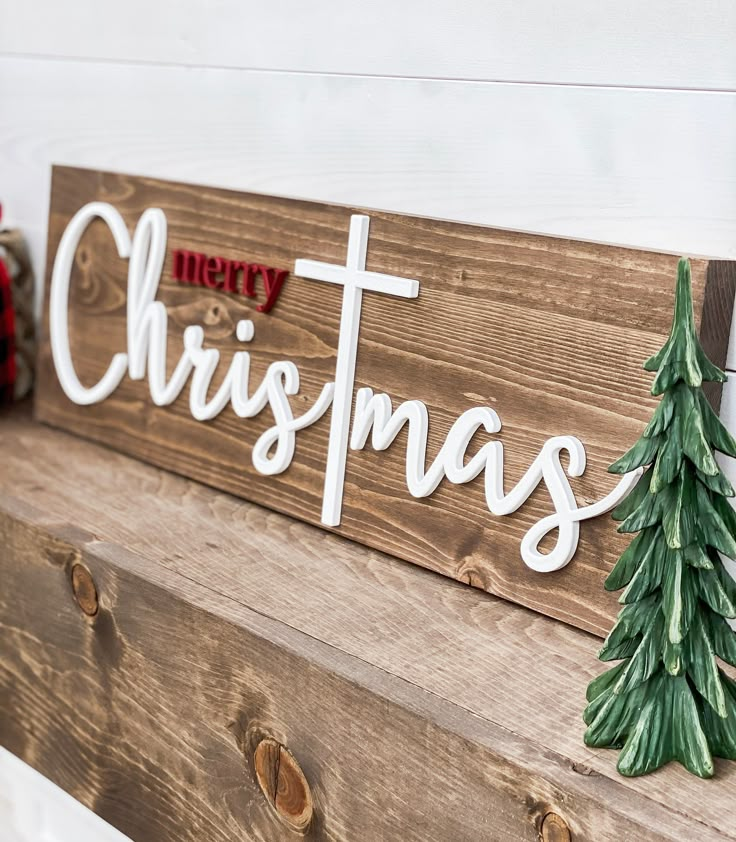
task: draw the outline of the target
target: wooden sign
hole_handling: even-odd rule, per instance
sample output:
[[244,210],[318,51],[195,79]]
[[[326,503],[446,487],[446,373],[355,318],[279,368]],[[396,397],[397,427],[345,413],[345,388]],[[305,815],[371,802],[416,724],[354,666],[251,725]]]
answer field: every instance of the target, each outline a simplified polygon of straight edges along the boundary
[[[606,632],[616,611],[615,597],[602,591],[603,577],[627,543],[606,514],[638,478],[611,476],[605,469],[638,438],[656,403],[641,363],[662,345],[671,323],[677,257],[622,248],[77,169],[54,168],[49,228],[47,298],[36,410],[39,418],[151,462],[593,631]],[[725,360],[736,280],[736,263],[693,260],[693,285],[703,344],[715,363]]]

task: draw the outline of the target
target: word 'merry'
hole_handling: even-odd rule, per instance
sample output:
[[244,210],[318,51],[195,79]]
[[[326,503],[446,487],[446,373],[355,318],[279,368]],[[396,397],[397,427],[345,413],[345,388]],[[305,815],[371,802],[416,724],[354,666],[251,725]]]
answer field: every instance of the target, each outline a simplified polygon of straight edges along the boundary
[[267,300],[256,307],[257,311],[265,313],[269,312],[277,300],[284,282],[289,272],[260,264],[234,260],[178,248],[172,252],[173,263],[172,274],[174,279],[180,282],[244,295],[251,298],[256,297],[255,281],[258,276],[262,278]]

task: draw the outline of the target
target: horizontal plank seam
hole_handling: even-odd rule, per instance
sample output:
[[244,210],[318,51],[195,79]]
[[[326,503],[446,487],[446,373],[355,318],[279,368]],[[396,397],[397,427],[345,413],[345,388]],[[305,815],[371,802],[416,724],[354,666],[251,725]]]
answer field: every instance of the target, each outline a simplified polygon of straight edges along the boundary
[[[472,710],[460,703],[449,699],[404,677],[395,674],[340,647],[323,640],[268,613],[253,607],[221,591],[163,563],[157,562],[169,572],[182,578],[224,600],[234,603],[244,610],[275,623],[315,642],[320,647],[325,647],[361,664],[370,670],[375,670],[421,693],[426,694],[438,700],[441,704],[450,706],[465,713],[470,716],[488,723],[545,754],[554,756],[562,764],[574,768],[579,761],[558,753],[542,743],[523,735],[485,715]],[[680,810],[670,809],[688,821],[693,821],[715,832],[723,832],[719,829]],[[377,690],[359,681],[356,676],[349,679],[373,694],[378,694]],[[83,549],[92,549],[96,544],[123,549],[109,542],[92,541]],[[622,783],[602,772],[595,770],[595,774],[605,778],[619,788]],[[661,801],[652,798],[645,793],[636,793],[660,808],[664,806]],[[605,750],[594,751],[585,747],[588,759],[603,754]],[[410,706],[401,700],[392,698],[392,702],[402,707],[412,710]],[[529,610],[519,606],[509,605],[511,609]],[[156,585],[168,590],[165,584],[157,581]],[[736,833],[726,838],[736,839]],[[447,729],[446,723],[439,726]],[[178,599],[179,595],[172,591]]]
[[[422,693],[426,693],[442,702],[463,711],[469,715],[490,723],[509,734],[543,751],[553,754],[572,765],[580,762],[556,753],[542,743],[532,739],[499,722],[456,701],[451,700],[407,678],[399,676],[380,666],[336,645],[323,640],[283,620],[240,601],[229,595],[182,572],[162,564],[170,572],[180,576],[186,580],[213,593],[219,598],[228,600],[237,604],[244,609],[290,629],[294,632],[309,638],[321,646],[325,646],[380,672],[406,684]],[[593,749],[584,746],[588,760],[607,754],[607,748]],[[695,819],[687,813],[673,810],[687,820],[695,821],[712,830],[720,830],[705,822]],[[527,611],[531,610],[521,606],[512,605],[508,607]],[[618,784],[616,780],[596,770],[596,774],[606,777]],[[662,805],[655,799],[650,799],[652,803]],[[489,593],[489,598],[498,599]],[[365,687],[370,692],[376,692],[370,688]],[[425,571],[433,575],[432,571]],[[736,834],[731,838],[736,839]]]
[[[495,726],[519,739],[547,751],[551,751],[543,744],[532,740],[483,714],[470,709],[404,677],[396,674],[341,647],[326,641],[267,612],[241,601],[222,591],[160,561],[155,561],[163,568],[189,582],[208,591],[220,599],[230,601],[243,609],[284,627],[315,642],[319,646],[324,646],[364,665],[371,670],[376,670],[421,692],[427,694],[468,714]],[[117,545],[103,541],[92,541],[83,548],[92,551],[96,544],[122,549]],[[528,612],[524,607],[509,604],[509,608],[518,608]],[[419,570],[434,576],[440,575],[429,571]],[[157,582],[158,586],[166,588],[165,584]],[[374,692],[370,687],[364,686],[367,691]],[[560,755],[556,755],[565,760],[571,760]],[[500,599],[489,594],[489,598]]]
[[[479,739],[468,735],[467,729],[455,727],[463,719],[453,715],[452,711],[461,711],[476,721],[484,722],[501,732],[511,735],[513,740],[538,750],[533,756],[544,757],[558,766],[576,772],[576,765],[585,761],[577,761],[489,719],[387,670],[298,629],[283,621],[251,607],[187,575],[154,561],[154,565],[227,603],[234,605],[252,616],[260,617],[293,635],[310,640],[315,646],[315,655],[320,649],[336,651],[348,662],[361,665],[362,669],[352,671],[337,667],[332,659],[324,658],[321,668],[415,715],[423,716],[426,708],[420,703],[415,703],[403,693],[385,693],[380,687],[368,685],[364,678],[366,670],[387,676],[396,688],[410,688],[422,696],[436,699],[443,714],[434,721],[437,727],[466,739]],[[45,518],[42,512],[29,513],[29,507],[16,497],[9,495],[9,501],[19,503],[20,511],[8,511],[10,519],[45,531],[52,536],[58,533],[67,535],[66,542],[85,556],[95,558],[112,568],[120,568],[128,575],[136,579],[146,579],[140,571],[120,565],[115,559],[121,555],[151,562],[150,558],[127,549],[116,543],[70,536],[68,524]],[[627,789],[623,783],[603,772],[595,770],[596,775],[623,798],[609,801],[613,812],[635,822],[639,820],[627,811],[621,813],[617,805],[638,798],[643,798],[656,810],[666,809],[688,822],[694,822],[723,835],[722,830],[669,806],[641,791]],[[247,631],[287,650],[302,660],[307,656],[289,643],[277,643],[264,636],[262,629],[241,626]],[[223,622],[240,627],[228,614],[213,611],[195,599],[190,603],[194,608],[216,617]],[[145,580],[172,595],[175,599],[186,601],[185,597],[170,584],[158,577]],[[500,752],[499,756],[520,768],[530,768],[525,760]],[[537,774],[554,783],[549,770],[537,770]],[[493,751],[499,752],[490,740],[479,740]],[[591,797],[581,781],[581,793]],[[736,839],[736,835],[730,835],[726,838]]]
[[[595,237],[588,237],[532,228],[520,228],[472,218],[434,215],[430,213],[402,210],[385,206],[351,202],[329,200],[329,204],[335,207],[348,209],[354,212],[395,216],[410,216],[417,219],[435,222],[454,223],[482,228],[511,235],[526,235],[554,240],[559,242],[601,246],[624,249],[642,253],[653,253],[678,257],[685,255],[692,259],[711,261],[716,260],[734,262],[736,258],[724,253],[720,254],[678,250],[674,250],[649,243],[630,243],[623,241],[608,241]],[[324,197],[280,191],[276,194],[249,187],[239,187],[231,181],[223,182],[208,183],[207,189],[222,190],[245,193],[255,197],[321,204],[326,203]],[[100,172],[95,165],[67,164],[62,161],[54,161],[55,166],[87,172]],[[154,185],[161,182],[160,173],[139,171],[137,178]],[[197,191],[203,189],[201,184],[195,181],[177,181],[177,186]],[[109,173],[125,174],[118,170],[105,170]],[[44,229],[48,228],[48,223],[44,226],[35,226]]]
[[563,88],[587,90],[591,89],[694,94],[692,93],[736,95],[736,88],[720,87],[699,88],[683,86],[643,85],[549,81],[497,78],[429,76],[411,75],[358,73],[318,70],[298,70],[286,68],[263,68],[255,66],[237,66],[210,64],[195,64],[183,62],[114,58],[90,55],[84,56],[69,56],[58,54],[19,52],[0,50],[0,58],[104,64],[125,66],[129,65],[159,68],[176,68],[291,75],[365,79],[376,79],[396,81],[432,81],[448,83]]

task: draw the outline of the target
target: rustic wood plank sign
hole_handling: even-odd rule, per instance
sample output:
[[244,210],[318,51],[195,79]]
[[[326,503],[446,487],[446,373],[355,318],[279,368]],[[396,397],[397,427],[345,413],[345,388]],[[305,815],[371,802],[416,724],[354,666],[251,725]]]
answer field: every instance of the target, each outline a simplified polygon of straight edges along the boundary
[[[605,631],[615,612],[615,598],[602,590],[601,580],[625,545],[604,515],[629,491],[637,476],[610,476],[605,468],[636,440],[655,406],[641,362],[661,346],[670,326],[677,257],[602,245],[78,169],[54,168],[49,227],[47,301],[36,410],[39,418],[187,476],[296,517],[593,631]],[[693,260],[694,294],[704,345],[717,365],[725,360],[736,280],[736,263]]]

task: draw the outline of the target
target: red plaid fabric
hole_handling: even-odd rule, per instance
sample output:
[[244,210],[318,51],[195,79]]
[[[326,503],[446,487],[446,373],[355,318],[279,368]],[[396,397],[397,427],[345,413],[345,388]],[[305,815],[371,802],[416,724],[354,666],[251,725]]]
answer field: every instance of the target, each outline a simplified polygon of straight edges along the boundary
[[15,321],[11,295],[11,283],[9,274],[4,263],[0,259],[0,405],[10,403],[13,398],[16,373],[15,340]]

